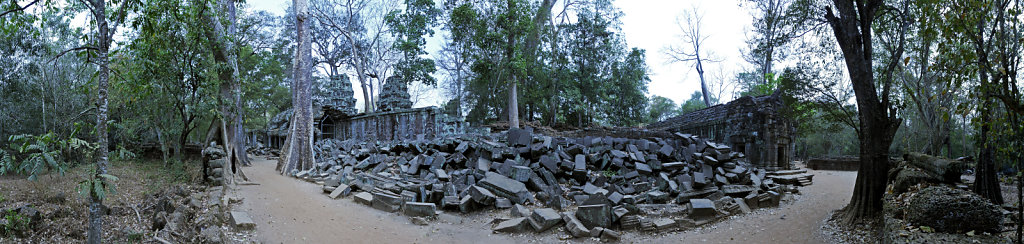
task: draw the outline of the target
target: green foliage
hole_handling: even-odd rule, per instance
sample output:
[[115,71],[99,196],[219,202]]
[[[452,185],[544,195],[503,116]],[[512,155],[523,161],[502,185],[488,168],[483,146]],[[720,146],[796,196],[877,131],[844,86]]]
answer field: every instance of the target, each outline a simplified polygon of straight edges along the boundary
[[127,149],[122,145],[118,145],[116,149],[112,152],[111,160],[117,161],[126,160],[130,160],[136,158],[137,156],[136,154]]
[[433,59],[422,57],[427,54],[425,48],[427,36],[433,36],[434,32],[431,28],[440,14],[440,10],[435,7],[433,0],[406,0],[404,11],[393,10],[385,18],[392,34],[396,39],[393,44],[395,49],[401,53],[401,58],[395,65],[395,75],[401,78],[407,85],[417,81],[427,85],[436,85],[436,80],[431,74],[437,70]]
[[[679,111],[680,114],[684,114],[696,111],[707,107],[703,100],[703,94],[699,91],[695,91],[688,100],[680,105]],[[718,104],[718,97],[710,96],[711,104]]]
[[101,201],[109,194],[116,194],[116,185],[114,184],[118,179],[117,177],[109,174],[93,174],[93,177],[79,182],[76,188],[77,192],[84,198],[87,198],[91,196],[95,196]]
[[[533,18],[541,14],[541,6],[520,0],[501,1],[491,0],[482,2],[452,1],[444,5],[448,15],[445,28],[451,31],[450,41],[447,46],[449,62],[469,63],[470,69],[465,73],[452,66],[449,72],[469,77],[464,85],[454,82],[456,92],[464,87],[466,93],[460,105],[470,109],[466,119],[472,123],[486,123],[505,119],[508,113],[509,89],[508,83],[518,81],[519,109],[522,119],[536,120],[549,125],[560,123],[582,126],[599,125],[634,126],[650,120],[646,94],[649,81],[645,51],[627,46],[621,32],[619,19],[622,14],[610,1],[588,1],[570,6],[566,13],[571,16],[553,23],[533,23]],[[534,54],[526,49],[534,44],[538,48]],[[529,33],[535,31],[539,37],[535,40],[531,39]]]
[[20,233],[23,233],[29,230],[32,223],[30,218],[17,213],[15,210],[7,210],[4,219],[6,220],[6,224],[0,226],[0,236],[9,236]]
[[766,82],[756,84],[752,84],[749,88],[749,90],[741,92],[741,96],[760,96],[769,95],[775,92],[779,88],[782,78],[777,76],[772,73],[766,74],[765,80]]
[[0,153],[0,174],[11,172],[28,175],[29,180],[34,181],[42,174],[52,171],[57,171],[60,175],[64,175],[64,171],[68,164],[64,155],[68,155],[72,152],[90,151],[95,150],[95,146],[73,136],[67,139],[58,138],[54,133],[50,132],[42,135],[18,135],[10,136],[8,140],[11,142],[10,148],[23,159],[19,160],[17,156],[7,154],[6,152]]
[[677,106],[673,100],[663,97],[655,95],[650,99],[649,112],[649,118],[648,123],[651,123],[664,120],[671,117],[679,115],[679,111]]

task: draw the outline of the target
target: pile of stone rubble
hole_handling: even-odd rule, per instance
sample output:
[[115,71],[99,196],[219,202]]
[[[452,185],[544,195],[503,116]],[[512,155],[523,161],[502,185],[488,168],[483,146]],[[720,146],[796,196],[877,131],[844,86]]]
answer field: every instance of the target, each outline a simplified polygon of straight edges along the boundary
[[493,229],[499,232],[545,231],[561,224],[571,236],[617,239],[621,230],[668,231],[695,227],[734,214],[748,212],[752,209],[777,206],[783,195],[797,190],[791,186],[777,184],[767,178],[768,172],[750,167],[742,153],[732,152],[729,147],[690,135],[676,133],[673,138],[630,139],[605,137],[559,138],[536,135],[528,128],[487,135],[469,134],[443,138],[379,144],[350,141],[322,140],[316,144],[317,166],[312,170],[290,173],[297,177],[324,184],[324,189],[332,199],[354,194],[354,201],[388,212],[401,212],[419,222],[434,218],[439,209],[464,213],[493,208],[510,209],[511,217],[495,219]]

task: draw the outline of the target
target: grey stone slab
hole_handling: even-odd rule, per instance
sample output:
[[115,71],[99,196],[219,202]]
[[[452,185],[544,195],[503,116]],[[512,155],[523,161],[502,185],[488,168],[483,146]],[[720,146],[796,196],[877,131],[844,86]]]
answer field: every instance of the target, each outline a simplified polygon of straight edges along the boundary
[[397,195],[386,193],[381,192],[377,192],[373,194],[372,207],[379,210],[390,212],[395,212],[399,210],[403,201],[402,197]]
[[526,232],[530,227],[528,223],[527,218],[523,217],[515,218],[508,220],[502,221],[492,229],[497,232],[514,233],[519,233]]
[[650,166],[644,163],[638,163],[635,163],[635,167],[638,172],[644,174],[650,175],[653,172]]
[[714,202],[708,199],[690,199],[690,216],[695,219],[704,219],[713,217],[717,213],[716,208]]
[[511,175],[512,179],[513,179],[520,182],[527,182],[529,179],[532,172],[532,171],[529,167],[523,166],[512,166],[511,171]]
[[576,218],[588,228],[598,227],[602,227],[606,228],[611,226],[611,209],[609,205],[603,204],[598,205],[586,205],[578,207],[576,214]]
[[434,203],[414,202],[405,202],[403,210],[404,214],[411,217],[436,217],[437,208]]
[[506,198],[498,198],[496,199],[495,200],[495,207],[501,209],[506,209],[511,208],[514,206],[513,205],[510,200],[509,200]]
[[230,211],[230,214],[233,226],[237,229],[244,230],[251,230],[255,228],[256,224],[249,216],[246,212],[236,211]]
[[566,228],[569,233],[574,237],[590,237],[590,229],[583,225],[581,221],[580,221],[575,217],[575,213],[569,212],[561,213],[561,215],[563,220],[566,224]]
[[671,219],[665,218],[661,218],[663,219],[657,219],[653,221],[654,224],[656,229],[660,232],[668,231],[673,230],[676,226],[676,221]]
[[355,193],[354,200],[357,204],[358,203],[369,206],[372,205],[373,197],[374,196],[370,193],[366,192],[361,192],[356,194]]
[[562,221],[561,217],[559,213],[553,209],[549,208],[541,208],[533,211],[533,213],[530,217],[530,223],[534,228],[538,232],[542,232],[556,225]]
[[350,193],[351,195],[352,187],[346,184],[340,184],[330,193],[329,197],[332,199],[336,199],[339,197],[343,197],[348,196]]
[[510,211],[510,215],[515,218],[516,217],[526,217],[530,216],[531,212],[529,208],[526,208],[525,206],[518,204],[514,204]]
[[531,194],[523,183],[493,172],[487,172],[485,178],[477,184],[478,185],[493,192],[496,196],[505,197],[514,202],[520,204],[524,203],[532,198]]
[[493,205],[496,199],[496,197],[491,191],[479,186],[472,186],[469,190],[469,196],[471,196],[474,201],[483,205]]

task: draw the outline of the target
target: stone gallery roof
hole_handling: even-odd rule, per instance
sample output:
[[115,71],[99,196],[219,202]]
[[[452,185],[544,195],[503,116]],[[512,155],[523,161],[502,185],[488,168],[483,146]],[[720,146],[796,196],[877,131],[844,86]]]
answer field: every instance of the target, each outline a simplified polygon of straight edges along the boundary
[[647,128],[654,130],[666,130],[674,128],[700,126],[717,123],[725,123],[730,114],[750,112],[773,113],[781,102],[777,95],[767,95],[758,97],[744,96],[725,104],[721,104],[688,113],[648,125]]

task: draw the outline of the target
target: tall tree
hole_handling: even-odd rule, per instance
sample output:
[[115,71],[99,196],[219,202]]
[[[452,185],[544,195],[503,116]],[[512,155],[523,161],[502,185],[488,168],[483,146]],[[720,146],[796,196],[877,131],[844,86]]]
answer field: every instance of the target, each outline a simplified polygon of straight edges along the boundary
[[774,72],[773,64],[778,61],[782,61],[786,56],[784,47],[794,39],[806,34],[809,29],[810,11],[813,1],[805,0],[749,0],[754,15],[752,32],[753,36],[749,36],[747,42],[747,50],[744,54],[744,59],[757,66],[758,82],[766,85],[769,74]]
[[[902,35],[898,49],[890,53],[890,60],[881,72],[881,95],[876,88],[876,80],[873,63],[875,57],[873,48],[872,29],[878,11],[883,5],[883,0],[834,0],[832,6],[825,7],[825,18],[832,29],[836,40],[843,53],[856,97],[858,108],[860,131],[859,135],[860,149],[860,164],[851,202],[843,209],[842,214],[848,222],[858,221],[881,214],[882,206],[882,196],[885,190],[889,165],[889,148],[901,121],[896,115],[896,109],[889,97],[892,85],[891,75],[902,55]],[[905,18],[903,23],[910,23]]]
[[703,14],[698,12],[698,8],[694,7],[683,14],[682,19],[677,19],[677,24],[682,32],[682,36],[683,45],[679,46],[671,45],[666,52],[669,56],[672,62],[692,63],[692,64],[700,79],[701,85],[701,91],[703,95],[705,106],[709,108],[712,104],[710,97],[707,83],[704,76],[704,62],[716,62],[707,51],[706,49],[702,52],[702,47],[709,36],[702,32],[702,28]]
[[308,0],[293,0],[295,11],[296,48],[294,64],[293,93],[292,97],[294,109],[286,144],[282,154],[281,162],[284,162],[283,174],[291,175],[295,172],[311,169],[314,165],[313,150],[313,131],[312,102],[311,98],[312,92],[311,82],[312,78],[312,52],[309,32],[310,18],[309,4]]
[[401,55],[394,68],[394,75],[399,77],[408,85],[417,82],[432,86],[436,85],[436,80],[431,74],[437,70],[433,59],[423,57],[427,52],[425,51],[426,37],[434,35],[432,27],[440,13],[431,0],[406,0],[404,12],[396,10],[388,14],[386,18],[392,34],[395,38],[394,47]]

